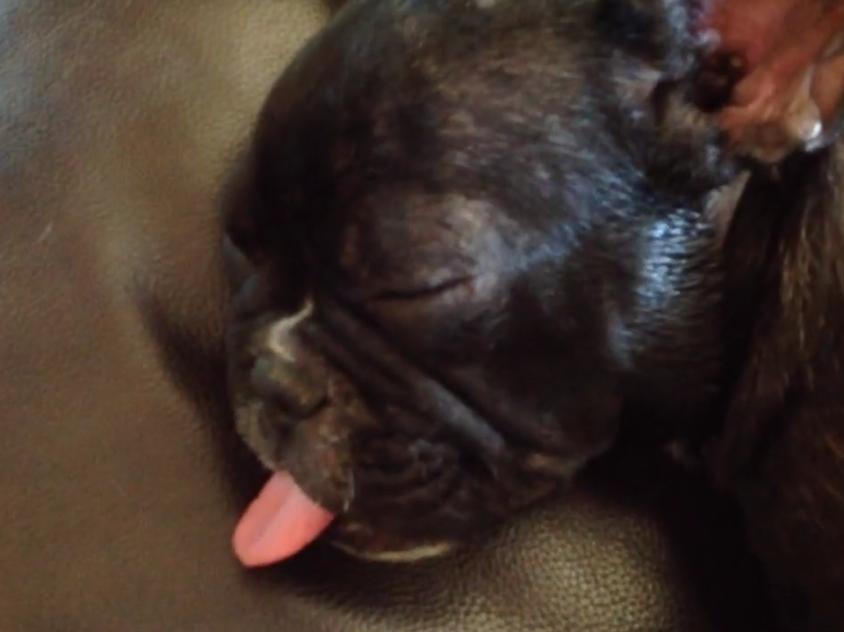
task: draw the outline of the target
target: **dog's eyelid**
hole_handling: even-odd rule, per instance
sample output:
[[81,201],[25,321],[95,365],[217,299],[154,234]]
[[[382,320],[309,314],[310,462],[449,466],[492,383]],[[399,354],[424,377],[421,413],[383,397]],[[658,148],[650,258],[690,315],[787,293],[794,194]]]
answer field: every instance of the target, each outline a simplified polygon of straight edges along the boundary
[[378,290],[367,297],[367,301],[372,302],[381,302],[404,301],[434,299],[449,292],[466,288],[473,282],[474,278],[470,276],[462,276],[456,278],[437,283],[429,286],[401,288],[383,288]]

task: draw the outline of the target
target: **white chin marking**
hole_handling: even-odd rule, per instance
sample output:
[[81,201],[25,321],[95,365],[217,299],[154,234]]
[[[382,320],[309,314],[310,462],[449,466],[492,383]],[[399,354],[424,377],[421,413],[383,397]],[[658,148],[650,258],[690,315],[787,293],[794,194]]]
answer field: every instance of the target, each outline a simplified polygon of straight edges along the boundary
[[409,563],[442,556],[453,550],[454,544],[450,542],[423,545],[412,549],[392,551],[360,551],[339,543],[331,543],[337,548],[347,553],[352,556],[369,561],[387,563]]

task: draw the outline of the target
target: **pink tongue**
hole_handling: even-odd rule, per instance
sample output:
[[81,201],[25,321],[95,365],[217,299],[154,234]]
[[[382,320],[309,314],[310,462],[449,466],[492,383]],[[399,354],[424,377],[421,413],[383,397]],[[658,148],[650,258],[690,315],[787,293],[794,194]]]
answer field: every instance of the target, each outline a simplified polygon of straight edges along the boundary
[[269,565],[292,556],[316,539],[328,526],[334,518],[331,514],[308,498],[291,476],[285,473],[275,473],[243,514],[235,530],[232,541],[235,554],[242,564],[249,567]]

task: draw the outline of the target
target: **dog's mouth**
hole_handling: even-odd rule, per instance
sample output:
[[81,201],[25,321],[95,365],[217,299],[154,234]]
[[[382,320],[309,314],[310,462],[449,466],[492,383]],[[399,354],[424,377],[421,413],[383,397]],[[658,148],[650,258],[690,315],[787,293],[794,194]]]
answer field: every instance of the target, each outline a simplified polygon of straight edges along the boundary
[[248,567],[257,567],[279,562],[296,554],[319,537],[334,520],[333,514],[314,502],[301,488],[289,474],[275,471],[238,521],[232,540],[233,548],[239,562]]
[[[335,516],[312,500],[287,472],[274,472],[241,517],[235,529],[232,540],[233,550],[240,563],[251,568],[271,565],[285,560],[295,555],[323,535],[335,521]],[[444,555],[453,550],[454,544],[448,541],[419,543],[411,547],[394,546],[375,549],[358,548],[348,542],[337,542],[333,544],[348,554],[375,562],[410,562]],[[361,527],[353,523],[340,526],[347,537]]]

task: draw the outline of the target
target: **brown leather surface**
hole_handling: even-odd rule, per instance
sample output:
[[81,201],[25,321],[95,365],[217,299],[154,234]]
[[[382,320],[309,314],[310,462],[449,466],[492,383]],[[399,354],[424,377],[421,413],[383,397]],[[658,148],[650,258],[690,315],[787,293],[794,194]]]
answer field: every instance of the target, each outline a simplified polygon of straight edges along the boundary
[[573,495],[532,512],[460,556],[411,567],[367,566],[320,546],[285,566],[258,572],[241,571],[230,554],[229,535],[238,513],[257,483],[252,464],[230,432],[222,379],[221,341],[225,294],[218,249],[219,187],[268,85],[303,38],[325,18],[324,8],[313,0],[9,0],[0,5],[0,433],[0,630],[268,631],[273,630],[526,630],[671,631],[767,629],[756,616],[756,590],[731,512],[690,477],[663,463],[628,461],[592,473]]

